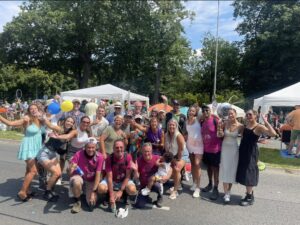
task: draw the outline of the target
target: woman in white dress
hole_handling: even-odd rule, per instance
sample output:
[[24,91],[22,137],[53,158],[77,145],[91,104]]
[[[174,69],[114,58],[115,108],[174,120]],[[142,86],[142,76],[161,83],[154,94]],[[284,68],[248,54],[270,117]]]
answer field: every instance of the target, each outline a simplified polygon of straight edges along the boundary
[[236,174],[239,156],[238,143],[237,139],[239,134],[242,134],[243,129],[243,125],[238,122],[236,118],[236,113],[235,109],[230,109],[228,112],[228,119],[223,124],[222,121],[219,125],[220,130],[218,131],[219,135],[224,137],[222,144],[220,171],[219,180],[223,181],[224,193],[225,193],[224,198],[224,203],[230,203],[230,193],[232,184],[236,182]]
[[195,198],[199,198],[200,196],[200,186],[201,168],[201,164],[203,153],[203,142],[201,132],[201,126],[199,121],[197,117],[197,111],[195,107],[191,106],[188,111],[188,117],[186,125],[187,134],[186,137],[186,142],[187,150],[188,150],[191,163],[191,169],[193,181],[193,185],[191,186],[191,190],[194,191],[193,196]]

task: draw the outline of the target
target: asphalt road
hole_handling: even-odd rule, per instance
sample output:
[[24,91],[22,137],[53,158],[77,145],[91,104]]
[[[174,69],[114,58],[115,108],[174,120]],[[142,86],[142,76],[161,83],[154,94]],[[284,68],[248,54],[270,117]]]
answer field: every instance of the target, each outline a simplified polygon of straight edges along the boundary
[[[245,193],[244,187],[240,185],[234,185],[232,192],[232,204],[223,206],[221,196],[217,202],[208,201],[208,195],[203,193],[201,199],[193,199],[189,190],[189,183],[184,183],[184,190],[176,200],[169,200],[166,194],[164,198],[164,205],[170,207],[169,211],[158,209],[147,209],[141,210],[130,208],[128,217],[124,219],[118,219],[112,214],[99,207],[92,212],[84,210],[75,215],[70,213],[72,200],[68,198],[68,187],[67,183],[57,188],[57,191],[61,196],[57,203],[48,203],[42,199],[42,191],[37,190],[37,182],[33,182],[33,189],[38,192],[38,196],[29,202],[24,203],[20,202],[16,199],[16,194],[21,185],[25,167],[25,163],[16,159],[19,143],[0,141],[0,150],[1,154],[0,163],[0,225],[51,224],[82,224],[86,225],[93,224],[164,224],[168,225],[187,224],[196,225],[201,224],[220,225],[245,224],[250,225],[255,224],[294,225],[299,224],[300,218],[300,174],[290,174],[280,170],[272,170],[268,169],[260,173],[260,181],[259,185],[255,190],[255,204],[250,207],[242,207],[238,205],[240,199]],[[201,187],[207,185],[207,177],[204,170]]]

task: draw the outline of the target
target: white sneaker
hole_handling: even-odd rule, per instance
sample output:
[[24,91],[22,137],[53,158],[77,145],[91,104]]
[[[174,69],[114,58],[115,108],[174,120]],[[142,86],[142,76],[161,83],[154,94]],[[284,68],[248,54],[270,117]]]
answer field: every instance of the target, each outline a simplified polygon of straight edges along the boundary
[[177,198],[178,194],[178,192],[176,191],[172,191],[169,197],[169,199],[174,200]]
[[230,201],[230,194],[225,194],[224,197],[224,203],[229,203]]
[[62,185],[62,178],[59,178],[56,183],[56,185]]
[[[168,192],[166,193],[170,194],[174,191],[174,186],[172,187],[166,191]],[[182,191],[183,189],[182,185],[180,184],[178,187],[177,191]]]
[[200,189],[199,188],[195,188],[195,190],[193,194],[194,199],[195,198],[199,198],[200,196]]
[[145,187],[145,188],[141,190],[141,194],[144,196],[145,196],[149,195],[150,191],[148,188],[149,187]]
[[197,186],[194,182],[193,184],[190,188],[190,191],[195,191],[197,187]]

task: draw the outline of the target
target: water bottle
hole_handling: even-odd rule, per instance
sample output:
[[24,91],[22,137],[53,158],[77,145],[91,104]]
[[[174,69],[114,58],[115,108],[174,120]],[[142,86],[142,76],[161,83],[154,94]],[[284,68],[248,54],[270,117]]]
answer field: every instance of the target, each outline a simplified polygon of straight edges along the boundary
[[78,175],[83,176],[84,174],[84,173],[80,167],[78,166],[77,166],[75,171]]

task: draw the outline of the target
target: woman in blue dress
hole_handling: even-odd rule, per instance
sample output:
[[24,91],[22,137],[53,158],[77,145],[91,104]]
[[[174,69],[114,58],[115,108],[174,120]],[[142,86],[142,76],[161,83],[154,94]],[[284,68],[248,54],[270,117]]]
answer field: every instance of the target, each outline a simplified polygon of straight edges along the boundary
[[23,118],[14,121],[10,121],[0,116],[0,121],[5,124],[9,126],[19,127],[23,126],[25,130],[25,135],[21,143],[18,154],[18,160],[24,160],[26,164],[26,170],[24,179],[23,184],[20,191],[18,192],[18,196],[20,200],[24,201],[28,201],[31,196],[30,190],[30,185],[34,177],[37,173],[37,170],[35,162],[35,158],[42,146],[42,137],[41,133],[42,133],[41,129],[42,125],[40,119],[41,114],[36,104],[31,104],[28,109],[27,114]]

